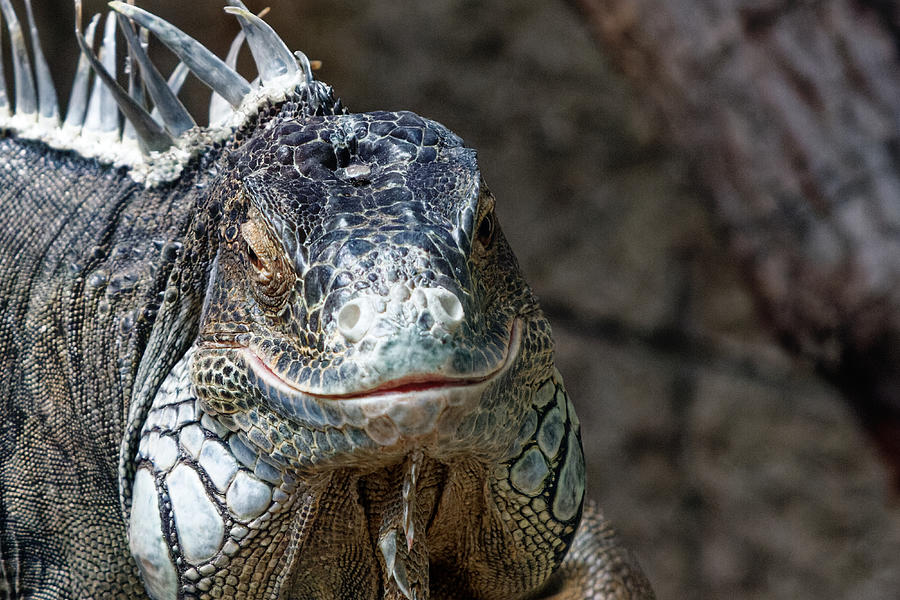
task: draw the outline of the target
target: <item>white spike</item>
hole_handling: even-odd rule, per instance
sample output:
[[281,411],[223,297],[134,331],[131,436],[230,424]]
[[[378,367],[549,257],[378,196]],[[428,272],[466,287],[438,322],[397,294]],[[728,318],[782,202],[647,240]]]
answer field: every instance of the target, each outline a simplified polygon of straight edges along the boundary
[[[80,55],[76,72],[68,104],[64,127],[68,128],[81,129],[84,123],[88,100],[88,92],[91,71],[89,62],[86,56]],[[85,38],[89,46],[93,46],[95,31],[100,18],[100,14],[95,14],[91,20],[85,32]]]
[[182,87],[190,70],[184,62],[179,62],[179,63],[170,75],[167,81],[167,85],[171,89],[173,93],[177,95]]
[[15,111],[17,115],[23,115],[34,116],[37,111],[37,100],[30,62],[22,30],[13,8],[9,0],[0,0],[0,7],[7,23],[13,60],[16,102]]
[[[141,150],[144,154],[163,151],[173,146],[173,140],[151,117],[144,107],[139,104],[122,88],[89,46],[84,38],[81,28],[82,0],[75,0],[76,18],[75,34],[78,44],[83,55],[87,56],[92,68],[97,76],[96,85],[104,85],[118,107],[129,121],[133,123],[138,137]],[[99,137],[111,137],[113,142],[119,140],[118,131],[112,131],[106,136],[100,130]],[[96,104],[100,105],[102,101],[98,99]],[[111,13],[112,21],[115,22],[115,18]],[[108,44],[105,49],[110,50]],[[115,116],[118,121],[117,110]],[[98,124],[103,122],[98,119]]]
[[[144,107],[145,105],[144,88],[137,71],[138,66],[130,47],[128,48],[128,65],[129,85],[128,94],[139,106]],[[127,117],[123,127],[122,140],[133,140],[138,138],[134,125]],[[141,46],[146,54],[149,45],[149,31],[143,28],[139,28],[138,34]]]
[[38,101],[39,113],[42,118],[51,120],[55,126],[59,122],[59,108],[57,95],[50,71],[40,45],[38,30],[34,18],[31,0],[25,0],[26,11],[28,20],[35,63],[35,71],[37,82]]
[[[102,82],[99,75],[95,75],[93,87],[84,124],[84,129],[91,131],[106,133],[118,132],[119,122],[119,111],[113,94]],[[106,17],[103,40],[99,56],[100,63],[111,76],[115,78],[116,70],[116,44],[115,40],[116,24],[116,17],[115,13],[109,13]]]
[[293,52],[305,76],[307,86],[313,83],[314,77],[311,63],[308,57],[300,50]]
[[[4,73],[2,55],[2,33],[0,33],[0,118],[4,118],[10,115],[9,103],[6,88],[5,76]],[[0,32],[2,32],[2,28],[0,28]]]
[[[179,62],[175,69],[172,72],[167,80],[167,85],[174,95],[178,95],[190,71],[185,63]],[[154,107],[151,114],[155,120],[160,121],[160,115],[158,107]]]
[[200,43],[167,22],[139,8],[120,2],[110,2],[110,6],[116,11],[140,24],[151,31],[181,59],[201,81],[227,98],[233,107],[238,107],[250,90],[246,80],[229,67]]
[[145,52],[125,16],[117,15],[123,28],[123,33],[135,59],[139,64],[141,77],[154,103],[159,110],[160,115],[167,130],[176,137],[195,126],[193,119],[155,67]]
[[[224,97],[213,90],[210,100],[209,113],[209,122],[210,126],[227,118],[232,114],[232,107]],[[237,59],[246,37],[242,29],[234,39],[225,60],[226,65],[236,72]]]
[[267,86],[274,85],[281,79],[295,79],[300,70],[294,56],[274,30],[264,21],[244,8],[237,6],[227,6],[225,11],[236,16],[247,37],[247,41],[255,60],[263,84]]
[[409,600],[416,600],[416,595],[410,589],[406,568],[402,554],[398,557],[397,532],[394,528],[380,534],[379,547],[385,560],[386,571],[394,581],[402,595]]
[[407,550],[411,551],[414,543],[415,535],[414,521],[415,517],[417,492],[417,480],[419,472],[421,469],[424,456],[421,450],[417,450],[412,453],[407,462],[402,492],[403,516],[403,526],[407,544]]

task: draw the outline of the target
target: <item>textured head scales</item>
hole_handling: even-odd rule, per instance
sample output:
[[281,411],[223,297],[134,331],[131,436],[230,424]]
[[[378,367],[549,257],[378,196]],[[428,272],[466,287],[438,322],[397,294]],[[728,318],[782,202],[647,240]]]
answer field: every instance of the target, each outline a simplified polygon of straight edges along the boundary
[[[194,362],[197,391],[212,410],[250,432],[263,414],[292,421],[297,428],[286,435],[257,427],[262,445],[282,448],[289,455],[333,460],[345,450],[365,452],[389,446],[407,453],[407,443],[439,442],[440,452],[471,451],[487,433],[488,418],[501,419],[494,409],[520,413],[484,390],[497,387],[517,358],[525,318],[537,316],[534,301],[493,221],[493,199],[482,185],[474,152],[442,125],[408,112],[377,112],[361,114],[309,114],[308,103],[287,99],[227,156],[228,172],[216,194],[225,199],[222,239]],[[306,430],[341,432],[339,443],[323,448],[297,445]],[[494,442],[479,449],[488,453],[512,442],[516,419],[510,419],[510,436],[491,434]],[[418,388],[423,392],[394,403],[391,396]],[[250,374],[247,380],[223,378],[225,372]],[[428,397],[428,389],[440,384],[440,398]],[[458,431],[465,418],[471,421],[468,436]],[[486,404],[481,425],[474,424]]]
[[[5,97],[0,97],[0,127],[114,167],[155,194],[181,197],[196,221],[184,245],[194,248],[176,274],[181,278],[167,294],[183,304],[170,321],[157,321],[154,336],[187,340],[199,329],[192,355],[193,382],[205,410],[282,464],[309,464],[389,448],[399,454],[427,443],[445,453],[478,452],[495,460],[519,451],[529,393],[516,393],[515,386],[536,387],[553,372],[549,330],[495,221],[493,198],[482,182],[474,152],[444,126],[406,111],[348,114],[329,86],[314,80],[308,58],[290,51],[270,27],[236,0],[227,1],[243,29],[224,62],[175,26],[135,6],[115,1],[104,22],[99,55],[92,45],[102,21],[96,15],[82,33],[80,0],[76,0],[76,32],[82,54],[66,116],[61,122],[38,42],[34,39],[37,80],[17,77],[15,111],[4,117]],[[144,366],[148,384],[130,408],[120,459],[123,505],[127,513],[133,453],[159,376],[149,374],[173,365],[180,355]],[[209,127],[199,127],[176,96],[188,70],[212,89]],[[149,60],[141,40],[146,28],[183,61],[166,82]],[[124,37],[141,82],[131,81],[126,91],[116,74],[116,30]],[[257,63],[259,77],[250,83],[234,69],[237,53],[245,39]],[[15,35],[13,58],[18,74],[29,73],[27,50]],[[7,2],[0,4],[11,31],[19,27]],[[202,289],[188,280],[208,282]]]

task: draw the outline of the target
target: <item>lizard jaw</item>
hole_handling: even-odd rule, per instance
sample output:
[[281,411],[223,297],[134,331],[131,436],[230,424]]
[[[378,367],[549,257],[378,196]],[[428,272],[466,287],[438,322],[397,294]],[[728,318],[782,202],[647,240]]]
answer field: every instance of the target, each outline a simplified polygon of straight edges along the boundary
[[503,361],[488,375],[473,377],[449,377],[439,374],[414,374],[383,383],[376,387],[347,394],[333,395],[312,394],[297,388],[276,374],[248,347],[239,348],[240,356],[245,364],[251,383],[277,412],[288,418],[316,428],[327,426],[341,428],[347,425],[364,429],[368,436],[380,446],[392,446],[399,442],[425,438],[433,435],[452,434],[462,419],[476,408],[486,388],[494,384],[508,372],[518,356],[522,335],[522,324],[517,318],[511,327],[509,341]]

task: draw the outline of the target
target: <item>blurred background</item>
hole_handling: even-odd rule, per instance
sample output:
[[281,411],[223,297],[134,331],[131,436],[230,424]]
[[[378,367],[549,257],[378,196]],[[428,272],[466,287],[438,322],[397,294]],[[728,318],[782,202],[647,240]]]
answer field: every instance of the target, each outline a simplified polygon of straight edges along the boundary
[[[332,85],[351,110],[408,109],[442,122],[479,150],[480,168],[497,198],[501,224],[555,329],[559,367],[582,419],[590,491],[639,557],[660,598],[897,598],[900,593],[900,506],[893,474],[892,429],[885,429],[894,384],[879,379],[872,346],[898,350],[873,333],[860,342],[852,325],[865,316],[870,330],[888,326],[896,300],[898,255],[877,236],[900,231],[900,187],[866,188],[866,169],[893,182],[895,164],[835,150],[841,143],[864,149],[872,135],[898,136],[892,71],[868,67],[896,61],[890,3],[802,3],[662,2],[412,0],[246,1],[254,12],[271,5],[267,20],[293,48],[324,62],[317,76]],[[139,2],[224,55],[238,27],[216,1],[156,2]],[[34,0],[42,41],[61,90],[67,90],[77,56],[69,1]],[[832,45],[863,65],[834,72],[829,53],[817,60],[821,40],[809,32],[824,28],[824,37],[849,34],[862,22],[874,49],[867,54],[842,38]],[[882,201],[878,233],[852,215],[820,235],[813,225],[833,223],[841,208],[872,197]],[[204,115],[209,91],[190,79],[184,94],[195,115]],[[834,97],[856,89],[875,106],[851,111]],[[815,252],[831,257],[830,286],[821,285]],[[786,87],[766,80],[771,69],[790,75]],[[156,58],[166,75],[176,63],[163,49]],[[854,301],[846,300],[841,281],[856,282]],[[875,244],[859,262],[854,253],[866,239]],[[255,75],[246,49],[241,64],[248,79]],[[813,303],[820,290],[844,300]],[[785,165],[808,175],[806,179],[780,172]],[[104,3],[89,1],[86,18]]]

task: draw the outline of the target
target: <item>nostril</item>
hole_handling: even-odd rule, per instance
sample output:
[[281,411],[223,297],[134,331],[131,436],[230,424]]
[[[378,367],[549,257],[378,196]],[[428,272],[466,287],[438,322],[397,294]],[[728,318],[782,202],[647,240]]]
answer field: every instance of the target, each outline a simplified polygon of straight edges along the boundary
[[462,304],[454,294],[448,292],[437,295],[440,306],[449,318],[454,321],[461,321],[464,315]]
[[465,315],[464,307],[458,297],[450,291],[440,288],[432,288],[425,291],[429,298],[429,307],[437,322],[449,331],[453,331],[461,324],[464,319]]
[[341,311],[339,318],[341,327],[345,329],[352,329],[357,325],[360,319],[362,312],[357,304],[353,304],[344,307]]
[[364,337],[370,326],[373,318],[374,312],[370,302],[365,298],[358,298],[348,302],[338,311],[337,318],[337,326],[340,332],[349,342],[354,343],[358,341]]

